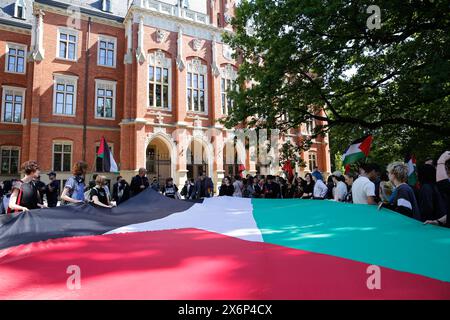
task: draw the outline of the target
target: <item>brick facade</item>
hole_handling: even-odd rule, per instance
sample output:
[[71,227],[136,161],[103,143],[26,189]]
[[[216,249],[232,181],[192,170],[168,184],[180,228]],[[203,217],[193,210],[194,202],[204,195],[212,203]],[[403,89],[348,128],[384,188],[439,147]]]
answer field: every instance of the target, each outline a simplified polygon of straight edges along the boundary
[[[181,10],[170,1],[133,1],[125,16],[105,14],[82,8],[79,23],[72,27],[67,7],[53,6],[51,1],[33,1],[33,9],[32,28],[0,24],[0,99],[3,99],[3,86],[26,88],[22,124],[0,123],[0,147],[20,147],[19,163],[36,158],[44,172],[54,170],[53,147],[54,142],[64,141],[71,144],[71,163],[84,157],[90,166],[90,174],[95,172],[95,147],[103,135],[113,147],[114,157],[120,166],[121,174],[129,180],[141,166],[151,169],[150,176],[159,174],[161,179],[172,175],[178,184],[184,183],[185,179],[203,170],[218,184],[225,174],[231,173],[228,166],[219,161],[222,151],[216,152],[217,138],[210,143],[202,141],[200,133],[213,129],[226,140],[229,134],[217,121],[223,116],[221,97],[221,75],[217,71],[236,70],[238,63],[229,56],[221,40],[221,34],[231,28],[226,23],[225,14],[232,14],[233,6],[227,4],[231,0],[215,1],[205,0],[204,12]],[[170,108],[149,107],[149,66],[153,58],[159,63],[161,57],[167,62],[169,73]],[[76,110],[73,116],[55,115],[55,76],[68,76],[76,82]],[[187,110],[187,77],[190,68],[199,68],[207,71],[204,76],[205,94],[205,112],[201,113]],[[114,118],[105,120],[96,118],[96,84],[100,79],[115,83]],[[18,43],[26,45],[28,53],[36,52],[27,59],[25,74],[7,73],[5,67],[8,43]],[[68,26],[78,34],[75,62],[58,58],[58,31]],[[181,130],[192,137],[206,150],[205,165],[190,165],[186,160],[187,148],[172,134]],[[308,164],[310,154],[314,154],[318,167],[325,172],[330,172],[329,146],[326,137],[317,140],[310,150],[302,155]],[[115,67],[106,67],[97,64],[100,36],[116,38],[115,55]],[[42,18],[43,35],[41,40],[35,34],[40,14]],[[257,164],[247,159],[245,165],[249,173],[256,173]],[[293,141],[301,138],[300,129],[291,132]],[[71,173],[58,171],[58,179],[66,179]],[[0,180],[19,175],[2,173]],[[83,140],[83,126],[86,126],[86,141]],[[4,101],[0,101],[3,113]],[[115,175],[107,174],[112,180]],[[305,169],[297,168],[300,173]]]

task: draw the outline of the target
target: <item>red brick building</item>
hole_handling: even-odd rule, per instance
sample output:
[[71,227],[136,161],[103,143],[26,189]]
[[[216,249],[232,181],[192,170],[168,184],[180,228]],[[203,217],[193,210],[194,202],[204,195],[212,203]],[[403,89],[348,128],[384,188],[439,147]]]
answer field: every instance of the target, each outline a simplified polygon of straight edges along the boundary
[[[232,32],[229,18],[233,15],[234,5],[232,0],[177,0],[103,1],[91,0],[69,1],[37,0],[0,0],[0,101],[1,111],[0,134],[0,180],[19,176],[19,164],[30,159],[38,160],[43,172],[56,171],[59,179],[64,180],[70,175],[70,168],[75,161],[85,159],[90,166],[90,174],[100,170],[96,162],[96,149],[102,136],[106,138],[120,167],[120,173],[128,179],[141,167],[147,167],[150,177],[157,176],[162,180],[171,175],[179,185],[186,179],[203,171],[217,183],[227,174],[234,174],[238,171],[236,161],[226,164],[226,152],[219,140],[227,141],[232,135],[231,130],[226,130],[218,121],[233,106],[225,92],[236,76],[238,64],[232,57],[230,48],[222,42],[222,32]],[[297,168],[298,172],[309,171],[315,164],[324,172],[330,172],[329,146],[326,137],[317,141],[310,150],[302,155],[308,164],[307,168]],[[244,166],[249,173],[280,173],[277,165],[263,166],[247,155]],[[282,138],[295,142],[311,132],[312,122]],[[216,135],[211,139],[205,137],[205,133]],[[201,150],[199,157],[191,150]]]

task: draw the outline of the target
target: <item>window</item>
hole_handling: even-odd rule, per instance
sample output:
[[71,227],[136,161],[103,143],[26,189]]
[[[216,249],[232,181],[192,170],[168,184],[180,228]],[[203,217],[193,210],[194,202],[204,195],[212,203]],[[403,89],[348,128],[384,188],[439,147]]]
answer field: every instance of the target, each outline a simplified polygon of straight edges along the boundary
[[72,142],[53,142],[53,171],[62,172],[71,172],[72,150]]
[[[103,159],[99,157],[96,156],[96,172],[103,172]],[[95,150],[95,154],[97,155],[100,147],[100,143],[99,141],[96,145]],[[108,143],[109,148],[112,153],[114,154],[113,149],[113,144],[110,144]]]
[[316,154],[310,152],[309,155],[309,170],[312,171],[313,171],[313,170],[317,165],[317,161]]
[[54,115],[73,116],[75,115],[76,107],[77,81],[78,77],[73,76],[59,75],[55,75],[54,84]]
[[98,45],[98,65],[110,67],[115,67],[116,65],[116,42],[117,42],[116,38],[108,37],[104,36],[100,36],[99,38]]
[[24,45],[8,43],[6,49],[6,54],[7,52],[5,63],[5,71],[11,73],[19,73],[24,74],[26,67],[26,46]]
[[24,19],[25,6],[24,1],[25,0],[16,0],[14,11],[14,16],[15,18]]
[[16,174],[18,173],[19,165],[19,158],[20,148],[18,147],[14,147],[4,146],[0,148],[0,162],[1,166],[0,173],[3,174]]
[[111,12],[112,11],[111,8],[111,1],[109,0],[103,0],[102,3],[102,10],[107,12]]
[[187,68],[187,105],[188,111],[191,111],[205,113],[208,111],[206,106],[207,102],[207,67],[198,59],[194,59],[188,63]]
[[315,127],[315,123],[313,119],[307,119],[305,123],[305,133],[308,135],[312,135],[314,131]]
[[2,108],[1,121],[5,123],[22,123],[22,116],[24,107],[25,93],[26,88],[19,88],[15,87],[3,86],[2,104]]
[[58,49],[57,56],[59,58],[69,60],[73,60],[73,61],[77,60],[77,51],[78,31],[65,28],[60,28],[58,31],[58,40],[57,51]]
[[233,102],[231,98],[227,93],[236,89],[235,82],[237,77],[237,73],[231,65],[226,65],[221,71],[221,100],[222,114],[229,114],[233,106]]
[[149,103],[149,107],[171,109],[171,66],[172,62],[170,58],[166,58],[165,54],[161,51],[158,51],[149,55],[149,80],[148,85]]
[[116,88],[116,82],[112,81],[100,80],[96,80],[96,109],[95,118],[108,119],[115,119],[115,110]]

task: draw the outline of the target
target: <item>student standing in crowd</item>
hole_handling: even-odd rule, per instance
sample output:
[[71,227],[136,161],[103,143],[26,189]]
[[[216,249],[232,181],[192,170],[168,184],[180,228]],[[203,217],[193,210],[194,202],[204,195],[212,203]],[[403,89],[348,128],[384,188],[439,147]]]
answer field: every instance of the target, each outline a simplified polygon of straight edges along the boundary
[[12,193],[12,186],[17,180],[18,179],[14,179],[12,180],[8,180],[3,182],[3,192],[2,203],[0,206],[0,214],[6,214],[8,210],[10,198]]
[[183,198],[186,199],[193,199],[195,195],[195,186],[194,179],[192,178],[188,180],[187,179],[181,191],[181,196],[185,197]]
[[438,189],[436,182],[436,170],[434,166],[429,164],[425,164],[418,167],[418,171],[417,171],[420,187],[418,191],[418,203],[420,211],[423,221],[432,220],[436,220],[440,218],[446,214],[444,206],[444,201]]
[[349,172],[344,175],[346,184],[348,189],[344,202],[351,203],[353,203],[352,191],[352,187],[354,182],[357,178],[357,177],[356,173],[352,172]]
[[48,176],[50,181],[46,186],[45,190],[47,199],[47,203],[48,207],[57,207],[58,197],[60,193],[60,185],[59,181],[56,180],[56,173],[52,171],[52,172],[48,173]]
[[72,171],[72,175],[67,181],[64,187],[63,191],[61,195],[61,200],[68,204],[73,204],[80,203],[84,202],[85,181],[84,178],[86,174],[88,167],[87,163],[83,161],[79,161],[74,164]]
[[318,200],[322,200],[326,198],[328,192],[328,188],[326,184],[320,179],[318,179],[318,175],[313,175],[314,183],[315,181],[313,192],[313,199]]
[[112,198],[116,203],[116,205],[118,205],[126,201],[130,198],[130,187],[126,180],[121,176],[117,176],[117,182],[113,185],[113,189]]
[[144,168],[140,168],[137,176],[133,177],[130,185],[131,196],[133,197],[137,195],[144,190],[149,187],[149,181],[147,177],[146,176],[147,170]]
[[280,186],[274,181],[274,177],[272,175],[268,175],[267,178],[267,182],[264,187],[264,190],[265,198],[273,199],[280,198]]
[[358,204],[369,204],[373,205],[377,204],[376,200],[375,185],[371,180],[375,180],[377,176],[377,166],[370,164],[364,164],[359,168],[360,173],[359,177],[353,182],[352,189],[352,193],[353,203]]
[[106,208],[111,208],[113,207],[110,202],[108,195],[105,188],[104,189],[106,182],[106,177],[98,174],[95,181],[96,183],[95,187],[90,190],[89,198],[95,205]]
[[335,185],[335,187],[333,190],[333,199],[336,201],[340,202],[344,202],[348,191],[348,188],[345,182],[345,178],[340,171],[336,171],[332,173],[332,178]]
[[413,218],[417,220],[421,220],[419,209],[413,189],[407,184],[408,178],[408,165],[403,162],[394,162],[388,165],[387,169],[390,180],[396,188],[397,192],[394,200],[392,204],[381,203],[379,208],[386,207],[392,210],[409,217]]
[[311,173],[307,173],[305,176],[305,182],[303,188],[303,193],[302,198],[305,199],[311,199],[313,196],[314,187],[315,183],[313,177]]
[[44,184],[41,180],[41,178],[39,174],[34,180],[34,183],[39,193],[40,204],[44,204],[44,196],[46,193],[46,187],[45,182]]
[[160,190],[160,185],[158,179],[155,177],[153,177],[152,182],[150,186],[150,188],[157,192],[160,192],[161,188]]
[[173,178],[170,177],[166,179],[166,183],[162,190],[162,194],[169,198],[176,199],[174,198],[179,198],[178,195],[178,188],[173,182]]
[[234,178],[235,180],[233,184],[234,190],[233,197],[242,197],[242,193],[244,185],[242,180],[240,176],[236,174]]
[[235,191],[235,187],[231,184],[231,180],[230,177],[227,176],[222,180],[222,184],[219,189],[219,196],[233,196]]
[[328,190],[326,195],[325,198],[326,199],[332,199],[334,198],[333,194],[336,185],[333,179],[333,175],[329,175],[331,176],[328,176],[326,185]]
[[430,224],[442,226],[446,226],[450,228],[450,219],[447,217],[450,213],[450,151],[445,151],[440,157],[437,162],[436,175],[437,185],[442,197],[443,196],[446,213],[446,215],[436,220],[427,220],[424,224]]
[[23,212],[28,211],[34,209],[43,208],[47,207],[42,204],[39,192],[35,184],[35,179],[39,176],[40,172],[39,166],[36,161],[33,160],[25,162],[22,166],[22,170],[25,176],[23,179],[15,181],[12,187],[12,193],[10,197],[9,204],[9,212]]
[[195,185],[196,197],[197,199],[208,198],[212,196],[214,187],[213,183],[211,179],[212,178],[207,177],[202,173],[200,173],[199,177]]

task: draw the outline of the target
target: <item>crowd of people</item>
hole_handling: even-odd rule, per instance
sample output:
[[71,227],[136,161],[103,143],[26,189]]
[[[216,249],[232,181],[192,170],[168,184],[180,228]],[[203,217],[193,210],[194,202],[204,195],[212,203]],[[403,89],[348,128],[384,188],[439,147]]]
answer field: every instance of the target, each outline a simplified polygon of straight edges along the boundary
[[[347,172],[335,171],[325,180],[323,175],[317,168],[303,177],[296,174],[289,177],[268,175],[223,177],[218,196],[276,199],[287,198],[326,200],[368,205],[378,205],[378,209],[387,208],[425,223],[445,226],[449,226],[447,215],[450,209],[450,152],[447,151],[435,162],[431,158],[417,168],[418,182],[413,186],[408,184],[409,166],[403,162],[392,162],[384,171],[376,164],[364,163],[359,166],[358,172]],[[114,184],[111,192],[107,185],[106,176],[96,175],[86,185],[85,178],[88,167],[82,160],[74,164],[71,177],[66,181],[61,191],[55,172],[48,173],[50,183],[44,184],[40,179],[40,170],[36,161],[27,161],[22,166],[24,176],[21,180],[4,181],[0,189],[1,204],[0,212],[5,213],[28,211],[34,209],[79,203],[89,201],[98,206],[109,208],[124,202],[148,188],[155,190],[170,198],[177,199],[195,200],[214,196],[214,185],[212,179],[202,174],[196,179],[188,179],[180,191],[171,177],[165,180],[165,184],[161,187],[159,181],[155,176],[150,183],[145,167],[141,168],[129,184],[123,177],[119,176]]]

